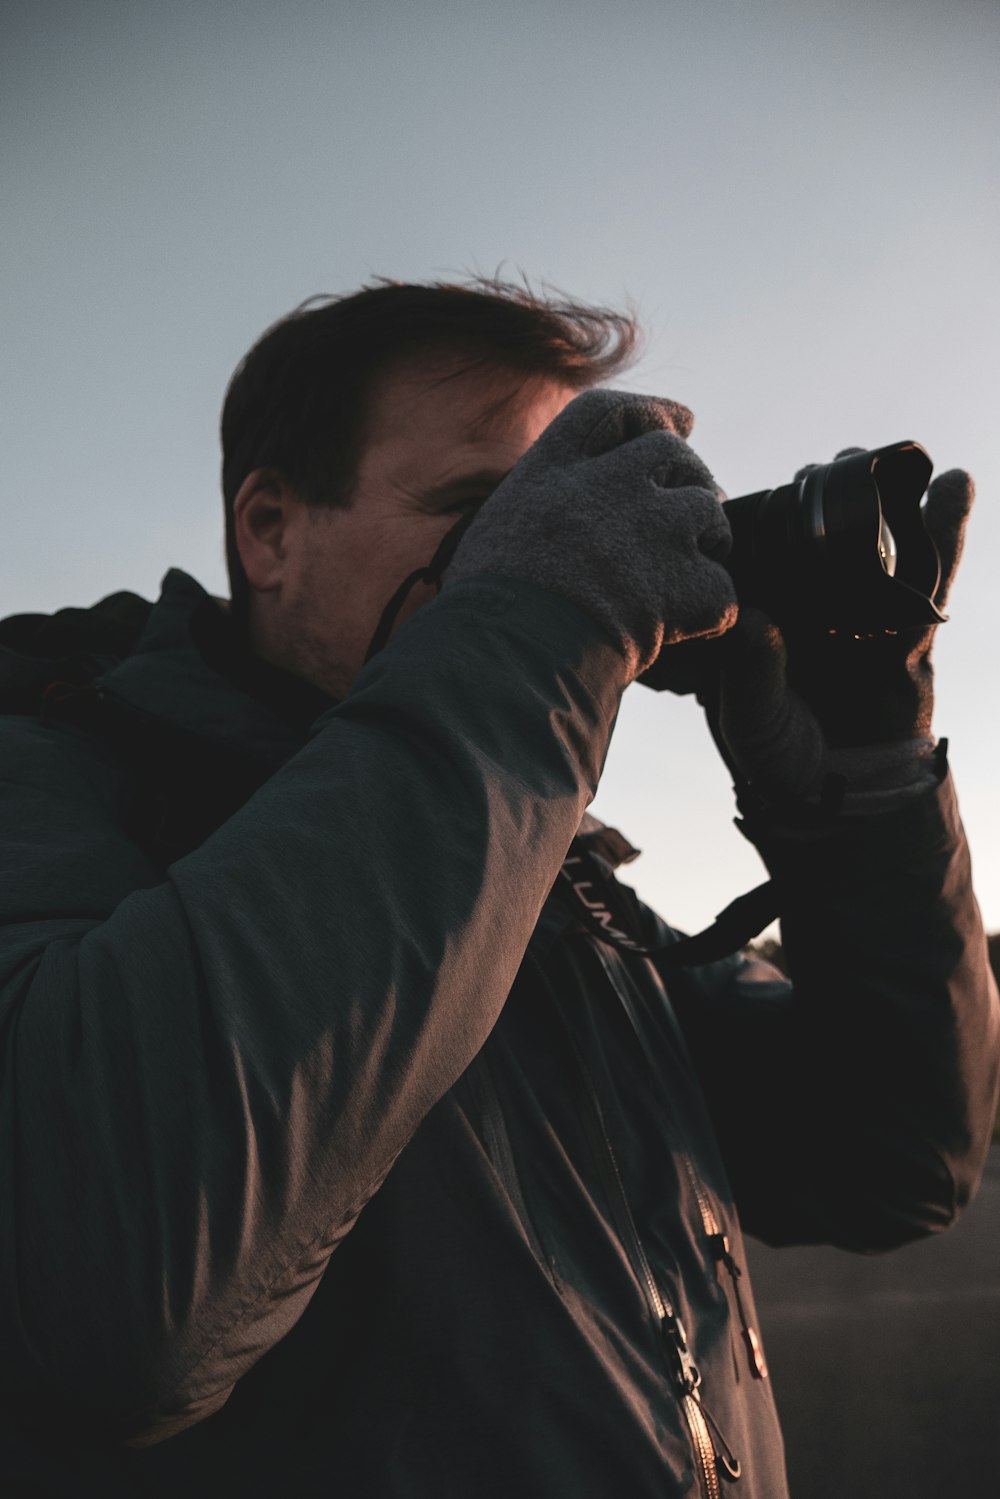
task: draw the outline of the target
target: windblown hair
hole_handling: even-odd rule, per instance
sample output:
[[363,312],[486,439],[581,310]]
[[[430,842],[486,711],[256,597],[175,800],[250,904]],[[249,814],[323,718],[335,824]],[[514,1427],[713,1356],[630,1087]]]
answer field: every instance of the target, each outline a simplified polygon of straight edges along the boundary
[[364,436],[369,397],[379,377],[400,361],[447,359],[456,373],[481,368],[554,378],[580,391],[607,380],[634,363],[639,335],[634,315],[570,301],[561,295],[537,295],[526,285],[479,277],[462,284],[411,284],[380,278],[351,295],[312,298],[270,327],[244,357],[231,379],[222,411],[222,481],[226,518],[226,550],[235,611],[242,612],[246,603],[246,584],[235,543],[232,504],[246,475],[259,468],[276,468],[312,505],[349,506]]

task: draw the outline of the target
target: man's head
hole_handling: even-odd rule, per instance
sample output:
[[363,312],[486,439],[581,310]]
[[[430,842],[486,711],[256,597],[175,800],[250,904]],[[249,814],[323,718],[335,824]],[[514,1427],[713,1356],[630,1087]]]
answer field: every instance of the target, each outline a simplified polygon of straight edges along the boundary
[[[227,393],[222,422],[227,548],[234,607],[258,653],[340,696],[358,672],[382,610],[405,576],[429,561],[440,540],[465,510],[480,503],[572,396],[627,367],[636,343],[636,325],[630,316],[542,297],[495,281],[462,286],[380,283],[345,298],[306,304],[270,329],[240,364]],[[417,590],[401,618],[431,595]]]

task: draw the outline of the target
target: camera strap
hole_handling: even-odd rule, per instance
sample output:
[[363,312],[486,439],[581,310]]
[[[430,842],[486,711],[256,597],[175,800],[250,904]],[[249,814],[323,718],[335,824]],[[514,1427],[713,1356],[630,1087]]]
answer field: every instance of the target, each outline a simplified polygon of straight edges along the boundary
[[673,936],[662,942],[641,942],[636,923],[628,907],[627,894],[608,867],[582,839],[576,839],[560,870],[559,881],[569,894],[575,910],[589,930],[602,942],[640,955],[656,957],[659,964],[674,967],[704,965],[730,956],[744,947],[779,915],[779,900],[774,882],[769,880],[730,903],[708,928],[692,936]]
[[773,880],[768,880],[733,901],[718,914],[711,926],[692,936],[685,937],[659,951],[659,961],[670,966],[698,966],[725,958],[742,949],[780,914],[779,900]]
[[421,582],[435,586],[440,593],[444,574],[464,534],[478,513],[478,507],[462,516],[445,535],[428,564],[413,571],[399,586],[385,607],[370,643],[365,658],[365,664],[387,644],[400,611],[414,586]]

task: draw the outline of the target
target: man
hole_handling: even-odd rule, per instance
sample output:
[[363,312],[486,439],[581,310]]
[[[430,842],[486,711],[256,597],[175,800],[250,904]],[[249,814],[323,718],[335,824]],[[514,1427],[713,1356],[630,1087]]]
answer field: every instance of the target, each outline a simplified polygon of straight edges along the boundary
[[[234,376],[222,420],[232,611],[174,572],[153,609],[131,596],[5,626],[3,943],[2,1380],[7,1416],[5,1494],[570,1496],[786,1493],[781,1443],[743,1262],[739,1222],[767,1239],[882,1249],[947,1225],[975,1190],[996,1094],[997,1006],[949,778],[930,734],[929,630],[871,642],[796,642],[738,603],[724,565],[728,530],[712,477],[686,444],[692,418],[683,406],[593,389],[626,362],[633,330],[625,320],[492,284],[455,288],[384,285],[296,312],[267,333]],[[663,685],[697,687],[740,786],[746,825],[775,874],[795,987],[739,955],[697,967],[669,965],[675,935],[612,879],[625,842],[586,820],[622,690],[655,664]],[[928,501],[950,575],[969,502],[965,476],[948,475]]]

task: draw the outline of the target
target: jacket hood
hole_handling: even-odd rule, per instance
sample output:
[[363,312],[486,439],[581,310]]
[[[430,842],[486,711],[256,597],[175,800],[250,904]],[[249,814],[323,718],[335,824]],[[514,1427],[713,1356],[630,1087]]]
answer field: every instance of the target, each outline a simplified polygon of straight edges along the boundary
[[32,713],[40,711],[50,690],[57,685],[64,688],[91,682],[127,654],[140,636],[153,607],[150,602],[128,591],[112,594],[90,608],[64,608],[50,615],[35,613],[14,615],[0,621],[0,709],[7,712]]
[[160,597],[155,604],[129,592],[115,593],[89,609],[68,608],[51,615],[27,614],[0,621],[0,705],[9,712],[42,713],[80,694],[94,694],[152,725],[156,723],[250,759],[266,772],[277,768],[303,741],[311,723],[334,704],[325,693],[253,655],[232,626],[225,601],[210,596],[196,580],[177,568],[164,576]]

